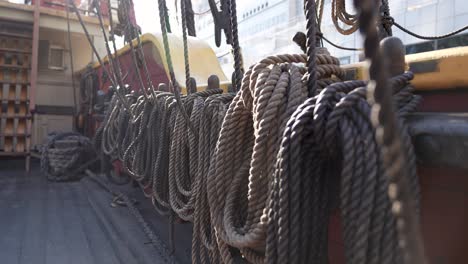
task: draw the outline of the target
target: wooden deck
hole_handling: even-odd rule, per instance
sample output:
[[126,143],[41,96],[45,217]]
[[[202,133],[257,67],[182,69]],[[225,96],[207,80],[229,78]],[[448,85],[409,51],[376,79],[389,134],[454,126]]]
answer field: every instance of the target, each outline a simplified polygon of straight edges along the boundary
[[[56,264],[71,263],[90,264],[165,263],[162,251],[152,245],[135,218],[126,207],[110,207],[112,197],[95,183],[85,178],[78,182],[56,183],[48,182],[39,171],[38,164],[33,163],[32,172],[28,174],[24,172],[23,163],[13,160],[0,160],[0,235],[0,249],[1,263],[17,264]],[[144,218],[167,247],[169,226],[166,218],[156,214],[149,201],[142,196],[139,189],[128,186],[120,189],[139,201],[137,206]],[[175,260],[179,263],[190,263],[191,226],[187,224],[176,224],[175,250]]]

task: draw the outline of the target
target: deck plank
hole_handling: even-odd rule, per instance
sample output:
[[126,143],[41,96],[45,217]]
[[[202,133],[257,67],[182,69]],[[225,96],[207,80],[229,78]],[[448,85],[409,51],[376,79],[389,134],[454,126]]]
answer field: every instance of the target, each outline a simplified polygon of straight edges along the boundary
[[78,182],[56,183],[48,182],[38,169],[38,164],[34,164],[31,174],[23,173],[23,163],[13,167],[4,160],[0,160],[0,235],[0,249],[1,263],[16,264],[61,264],[65,263],[76,264],[93,264],[164,263],[155,248],[147,244],[148,240],[134,217],[126,207],[120,207],[114,208],[110,206],[111,199],[110,195],[88,180],[83,180]]

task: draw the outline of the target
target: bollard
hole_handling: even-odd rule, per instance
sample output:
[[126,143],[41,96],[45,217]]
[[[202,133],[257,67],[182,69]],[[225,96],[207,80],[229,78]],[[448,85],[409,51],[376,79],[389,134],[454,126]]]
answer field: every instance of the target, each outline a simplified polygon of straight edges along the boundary
[[208,78],[207,83],[208,83],[207,87],[207,91],[208,90],[220,88],[220,81],[217,75],[212,75]]
[[168,86],[164,83],[160,83],[158,86],[158,90],[164,92],[169,92]]
[[405,48],[402,42],[399,38],[395,37],[388,37],[381,40],[380,45],[380,50],[381,54],[385,57],[388,69],[389,76],[392,77],[405,73]]
[[189,87],[187,87],[187,94],[189,94],[196,93],[197,91],[197,85],[196,80],[192,77],[190,77],[189,82]]

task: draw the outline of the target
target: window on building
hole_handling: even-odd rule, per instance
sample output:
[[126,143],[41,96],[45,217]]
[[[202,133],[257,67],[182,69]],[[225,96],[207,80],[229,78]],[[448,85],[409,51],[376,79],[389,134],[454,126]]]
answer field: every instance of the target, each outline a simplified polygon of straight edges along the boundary
[[64,65],[64,51],[63,47],[51,45],[49,51],[49,69],[60,70],[64,70],[65,66]]
[[342,57],[338,58],[341,66],[342,65],[350,64],[351,60],[351,57],[349,56],[344,56],[346,57]]
[[431,51],[435,50],[435,41],[427,41],[429,42],[424,42],[415,44],[411,44],[406,46],[406,54],[411,54],[424,52]]
[[468,34],[461,34],[463,35],[458,35],[451,37],[439,40],[437,40],[437,49],[443,49],[456,47],[463,46],[468,46]]
[[433,41],[429,41],[420,43],[406,45],[406,54],[411,54],[430,51],[450,48],[462,46],[468,46],[468,34],[462,34],[443,39]]

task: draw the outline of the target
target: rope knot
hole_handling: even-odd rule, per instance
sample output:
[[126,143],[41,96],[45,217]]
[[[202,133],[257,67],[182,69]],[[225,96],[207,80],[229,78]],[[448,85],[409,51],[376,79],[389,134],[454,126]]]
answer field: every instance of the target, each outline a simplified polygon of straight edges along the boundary
[[393,17],[385,13],[384,12],[381,18],[381,23],[385,26],[391,27],[390,26],[394,25],[395,21]]

